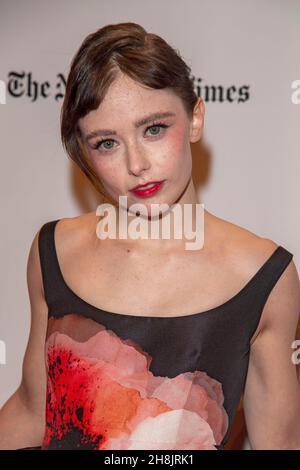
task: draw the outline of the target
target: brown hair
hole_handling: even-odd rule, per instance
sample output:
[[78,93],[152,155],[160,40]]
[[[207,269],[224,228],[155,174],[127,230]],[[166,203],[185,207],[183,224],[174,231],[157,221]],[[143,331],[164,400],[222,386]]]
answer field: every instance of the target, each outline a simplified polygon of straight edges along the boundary
[[142,84],[155,89],[171,88],[176,95],[181,98],[188,117],[192,116],[193,109],[198,98],[194,90],[193,82],[190,76],[191,69],[182,59],[178,50],[171,47],[166,41],[156,34],[148,33],[141,25],[131,22],[109,24],[88,35],[84,40],[72,60],[66,84],[66,90],[61,112],[61,137],[63,145],[68,155],[81,169],[99,192],[103,194],[99,178],[90,164],[81,137],[78,121],[92,110],[97,109],[102,101],[109,87],[120,71]]

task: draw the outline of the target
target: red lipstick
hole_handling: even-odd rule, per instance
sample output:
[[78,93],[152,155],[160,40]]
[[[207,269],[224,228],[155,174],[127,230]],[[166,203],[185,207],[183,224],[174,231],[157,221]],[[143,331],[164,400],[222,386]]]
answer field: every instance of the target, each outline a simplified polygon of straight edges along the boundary
[[164,182],[164,181],[157,182],[153,181],[149,182],[142,185],[138,185],[130,191],[133,192],[136,196],[141,197],[149,197],[156,193],[162,186]]

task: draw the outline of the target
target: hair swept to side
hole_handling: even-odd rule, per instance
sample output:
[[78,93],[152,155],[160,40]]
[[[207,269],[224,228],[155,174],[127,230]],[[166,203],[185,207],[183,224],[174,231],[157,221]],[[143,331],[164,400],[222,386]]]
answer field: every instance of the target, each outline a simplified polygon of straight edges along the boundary
[[60,116],[60,128],[62,144],[68,155],[80,168],[99,192],[103,195],[103,189],[97,175],[89,162],[87,151],[81,137],[78,121],[92,110],[98,109],[109,87],[116,78],[120,71],[139,83],[154,89],[170,88],[180,98],[189,117],[191,116],[198,97],[194,90],[193,80],[190,75],[191,69],[182,58],[178,50],[174,48],[158,35],[147,32],[141,25],[131,22],[125,22],[116,24],[109,24],[88,35],[84,40],[71,61],[70,68],[66,84],[66,90]]

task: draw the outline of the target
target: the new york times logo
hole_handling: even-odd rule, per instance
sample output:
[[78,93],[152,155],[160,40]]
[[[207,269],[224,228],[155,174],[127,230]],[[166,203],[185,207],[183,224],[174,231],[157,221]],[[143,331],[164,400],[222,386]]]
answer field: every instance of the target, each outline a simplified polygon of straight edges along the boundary
[[[66,79],[62,73],[58,73],[55,77],[52,82],[48,80],[38,80],[37,77],[34,77],[32,72],[18,71],[10,71],[6,82],[7,87],[3,81],[2,100],[0,95],[0,102],[5,104],[5,93],[12,98],[21,98],[30,100],[32,102],[53,98],[57,101],[63,99],[65,93]],[[198,78],[192,76],[195,92],[199,96],[206,102],[231,103],[242,103],[248,101],[250,96],[250,85],[235,85],[225,86],[221,84],[210,84],[204,83],[202,78]]]
[[37,101],[39,99],[45,99],[52,97],[57,101],[63,98],[65,93],[66,80],[63,74],[59,73],[57,74],[52,84],[49,80],[40,81],[33,78],[32,73],[20,72],[13,71],[8,73],[7,86],[7,94],[14,98],[26,98],[33,102]]
[[216,102],[221,103],[225,102],[230,103],[236,102],[238,103],[242,103],[249,100],[250,94],[249,90],[251,85],[242,85],[238,86],[234,85],[227,86],[227,87],[220,84],[202,84],[202,78],[197,79],[193,75],[192,79],[194,83],[195,92],[206,102]]

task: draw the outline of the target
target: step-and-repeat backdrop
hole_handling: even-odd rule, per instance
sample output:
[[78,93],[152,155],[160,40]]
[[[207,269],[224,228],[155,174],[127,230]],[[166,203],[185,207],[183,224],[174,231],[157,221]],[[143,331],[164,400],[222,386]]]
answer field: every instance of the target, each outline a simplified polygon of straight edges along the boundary
[[[300,2],[296,0],[188,0],[180,2],[154,0],[150,2],[111,0],[54,0],[50,2],[31,0],[25,2],[2,0],[0,4],[0,102],[1,167],[0,176],[1,213],[0,274],[1,278],[0,317],[0,407],[19,385],[30,324],[30,307],[26,281],[26,264],[31,243],[35,233],[46,221],[76,215],[94,210],[97,204],[96,194],[87,180],[64,153],[59,136],[59,117],[71,58],[87,34],[107,24],[131,21],[141,24],[147,31],[159,34],[179,51],[192,70],[196,92],[204,99],[206,108],[204,140],[209,158],[201,161],[193,151],[195,181],[205,207],[218,216],[231,221],[284,246],[293,253],[296,264],[300,269],[300,185],[300,133]],[[233,446],[243,445],[247,449],[247,439],[241,444],[243,420],[242,410],[237,422]]]

